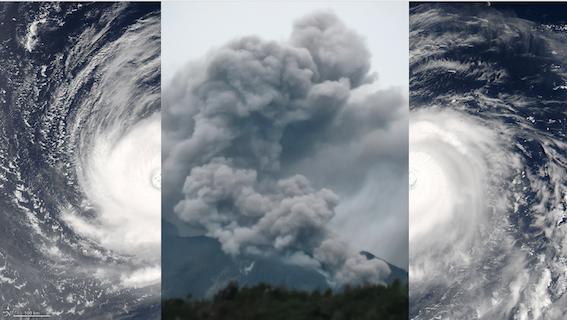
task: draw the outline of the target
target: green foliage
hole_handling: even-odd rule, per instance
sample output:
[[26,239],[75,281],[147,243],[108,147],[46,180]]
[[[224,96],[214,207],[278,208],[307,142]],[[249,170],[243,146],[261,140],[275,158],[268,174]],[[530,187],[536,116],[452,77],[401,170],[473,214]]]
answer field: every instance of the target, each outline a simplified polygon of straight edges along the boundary
[[291,290],[281,287],[275,287],[265,284],[240,288],[234,282],[218,292],[211,300],[194,300],[189,296],[185,299],[170,299],[162,302],[162,318],[168,320],[316,320],[381,320],[408,319],[408,296],[407,287],[396,280],[391,286],[369,285],[355,288],[347,287],[337,293],[330,290],[322,292],[316,290],[311,292]]

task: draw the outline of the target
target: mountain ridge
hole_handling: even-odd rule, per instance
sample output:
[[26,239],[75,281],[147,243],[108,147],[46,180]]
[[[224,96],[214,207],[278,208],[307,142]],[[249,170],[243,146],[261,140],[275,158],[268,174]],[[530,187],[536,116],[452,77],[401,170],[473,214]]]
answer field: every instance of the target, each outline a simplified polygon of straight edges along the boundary
[[[184,297],[190,295],[195,298],[205,298],[213,296],[219,289],[223,288],[231,281],[236,281],[242,286],[250,286],[262,283],[268,283],[274,285],[281,285],[292,289],[305,290],[326,289],[330,287],[325,276],[316,270],[285,263],[278,259],[266,257],[232,257],[223,252],[219,242],[215,239],[204,236],[182,236],[177,233],[175,227],[168,223],[164,222],[163,243],[169,244],[162,249],[162,259],[169,262],[162,267],[162,295],[163,299]],[[407,284],[407,271],[392,264],[367,251],[362,251],[359,253],[369,259],[378,259],[384,261],[389,266],[391,273],[385,280],[386,284],[390,284],[398,278],[402,284]],[[198,257],[198,264],[192,257]]]

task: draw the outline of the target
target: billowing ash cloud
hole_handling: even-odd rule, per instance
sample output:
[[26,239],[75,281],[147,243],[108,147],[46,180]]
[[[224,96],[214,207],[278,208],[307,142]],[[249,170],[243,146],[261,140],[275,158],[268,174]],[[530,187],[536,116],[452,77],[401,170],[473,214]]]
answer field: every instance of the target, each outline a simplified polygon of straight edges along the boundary
[[367,76],[370,69],[370,54],[365,44],[355,32],[349,29],[332,14],[320,14],[306,17],[296,22],[291,39],[292,44],[298,47],[307,48],[318,68],[319,74],[322,80],[338,81],[344,78],[348,78],[354,88],[364,82],[372,80]]
[[372,144],[381,134],[375,130],[382,129],[399,116],[393,111],[388,113],[380,102],[392,100],[392,95],[384,98],[371,95],[353,103],[353,90],[373,81],[370,71],[370,54],[362,38],[347,27],[332,13],[319,13],[297,21],[290,40],[284,43],[265,41],[252,36],[239,39],[209,53],[206,60],[178,74],[164,96],[165,116],[164,149],[164,189],[176,215],[191,226],[200,228],[207,235],[220,241],[225,252],[234,256],[244,254],[276,256],[290,263],[317,268],[338,284],[368,282],[379,282],[390,273],[388,266],[380,260],[368,260],[344,242],[331,230],[330,223],[335,216],[339,198],[333,190],[315,187],[304,174],[289,173],[295,167],[306,167],[303,162],[319,157],[318,151],[330,150],[325,146],[370,145],[368,153],[352,151],[362,159],[372,153]]
[[[173,133],[166,139],[175,141],[170,159],[178,163],[183,159],[194,164],[203,163],[220,154],[256,167],[262,170],[275,171],[279,169],[282,147],[280,143],[285,129],[293,124],[324,119],[330,120],[346,102],[352,89],[358,86],[368,74],[369,68],[368,61],[369,53],[360,38],[350,31],[340,31],[346,28],[333,14],[320,14],[298,22],[292,43],[286,44],[264,41],[254,37],[248,37],[233,42],[215,52],[202,68],[184,79],[176,78],[178,88],[171,89],[170,111]],[[309,47],[298,46],[312,37]],[[364,64],[359,63],[357,58],[366,58]],[[349,35],[353,45],[346,42]],[[341,71],[344,75],[337,77]]]
[[224,251],[232,255],[237,255],[241,253],[256,254],[275,253],[284,257],[291,263],[313,267],[329,272],[339,283],[366,282],[375,282],[389,273],[387,265],[379,260],[368,260],[349,248],[331,234],[327,227],[334,214],[334,209],[339,201],[337,195],[329,189],[314,190],[304,176],[297,175],[290,178],[276,181],[258,181],[258,174],[255,170],[234,168],[226,159],[215,159],[210,163],[193,169],[183,188],[186,198],[175,207],[175,211],[186,222],[203,225],[208,234],[221,242]]

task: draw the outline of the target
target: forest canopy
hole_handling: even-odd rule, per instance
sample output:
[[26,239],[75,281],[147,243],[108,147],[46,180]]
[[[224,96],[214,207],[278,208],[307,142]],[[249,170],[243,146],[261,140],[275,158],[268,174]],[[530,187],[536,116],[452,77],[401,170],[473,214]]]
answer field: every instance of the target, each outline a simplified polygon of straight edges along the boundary
[[279,320],[353,320],[408,319],[408,290],[405,284],[396,281],[389,286],[377,285],[368,285],[357,287],[346,287],[339,291],[328,290],[324,291],[315,290],[310,292],[293,290],[282,287],[276,287],[265,284],[260,284],[250,287],[239,287],[237,283],[231,282],[211,299],[205,300],[196,300],[189,296],[184,299],[169,299],[164,301],[162,305],[162,319],[171,320],[185,319],[190,320],[258,320],[262,319]]

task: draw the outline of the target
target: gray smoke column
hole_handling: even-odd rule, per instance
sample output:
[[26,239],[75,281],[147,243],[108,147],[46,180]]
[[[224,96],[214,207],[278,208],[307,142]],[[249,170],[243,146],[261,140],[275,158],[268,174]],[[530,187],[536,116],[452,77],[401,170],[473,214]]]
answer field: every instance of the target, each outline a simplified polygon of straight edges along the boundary
[[325,142],[325,137],[340,140],[357,139],[361,131],[370,131],[363,125],[382,113],[367,106],[372,99],[354,104],[349,103],[352,91],[364,84],[372,82],[374,78],[370,73],[370,54],[362,38],[343,24],[334,14],[325,12],[306,17],[296,22],[290,40],[284,43],[264,41],[255,37],[244,37],[210,52],[206,60],[177,75],[164,98],[164,164],[164,189],[182,190],[173,208],[177,216],[190,225],[202,229],[206,235],[219,240],[224,251],[231,255],[260,255],[278,257],[289,263],[315,268],[329,277],[329,281],[335,284],[381,282],[391,271],[382,260],[367,260],[331,231],[329,224],[340,200],[333,190],[315,188],[305,176],[289,174],[281,167],[305,156],[306,152]]

